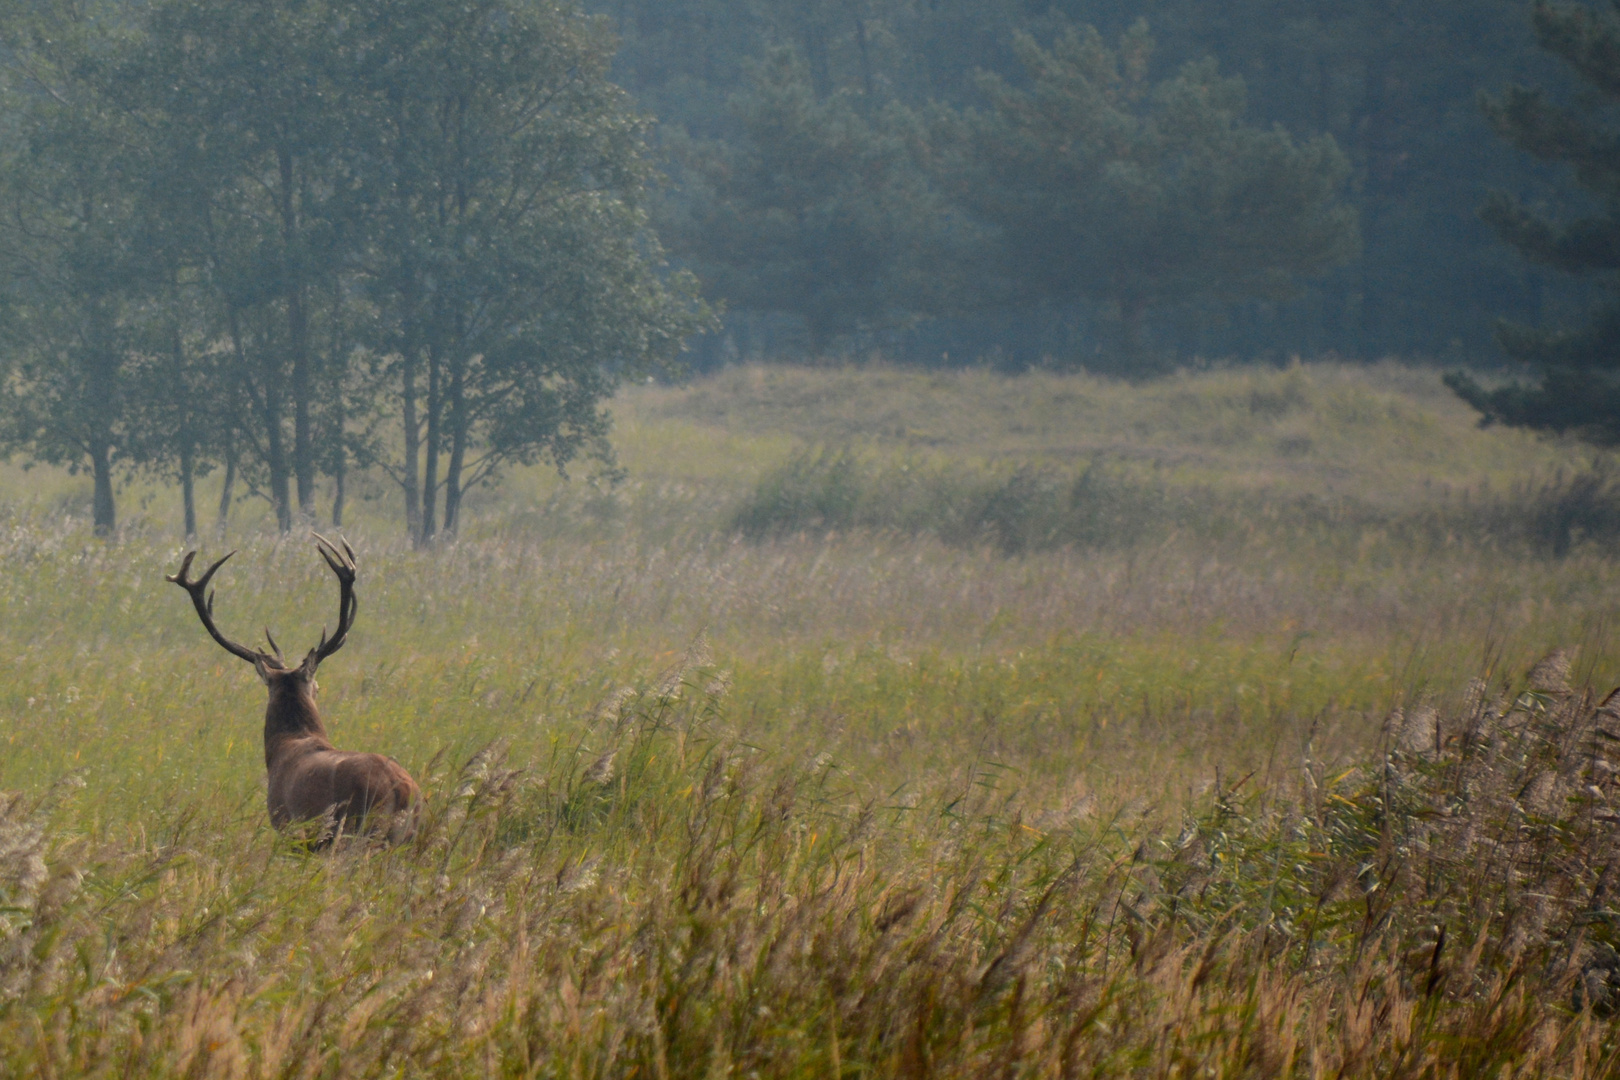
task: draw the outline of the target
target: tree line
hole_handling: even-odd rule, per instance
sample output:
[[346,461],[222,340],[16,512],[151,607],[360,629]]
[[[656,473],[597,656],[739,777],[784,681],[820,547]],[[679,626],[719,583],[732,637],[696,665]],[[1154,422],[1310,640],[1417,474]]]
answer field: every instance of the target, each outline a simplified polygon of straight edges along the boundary
[[[1570,202],[1563,176],[1496,138],[1476,96],[1511,80],[1547,85],[1563,96],[1573,87],[1559,64],[1536,46],[1527,0],[1039,0],[586,0],[614,18],[624,40],[613,71],[660,120],[660,137],[684,152],[693,142],[739,161],[811,160],[857,116],[877,130],[849,156],[874,174],[868,181],[847,173],[839,183],[868,188],[862,211],[833,212],[844,200],[834,184],[777,202],[753,252],[716,260],[710,232],[690,257],[707,279],[761,284],[747,264],[767,260],[794,230],[843,230],[841,263],[866,259],[859,246],[903,264],[912,208],[896,142],[915,133],[898,120],[902,111],[921,123],[941,109],[1006,116],[1005,89],[1040,93],[1030,43],[1062,55],[1065,35],[1087,26],[1146,65],[1138,86],[1199,82],[1243,87],[1242,121],[1260,133],[1282,127],[1304,146],[1331,136],[1344,172],[1338,198],[1358,221],[1359,243],[1292,284],[1234,296],[1189,289],[1174,303],[1151,303],[1139,325],[1157,350],[1210,357],[1338,353],[1352,357],[1411,356],[1488,361],[1498,357],[1490,326],[1499,314],[1529,321],[1556,317],[1586,302],[1584,289],[1503,247],[1477,211],[1492,188],[1556,208]],[[1015,366],[1049,357],[1090,367],[1135,366],[1123,344],[1134,321],[1116,298],[1060,297],[1030,281],[999,295],[980,284],[945,298],[937,288],[876,319],[823,278],[816,319],[825,326],[832,308],[855,343],[925,362],[974,357],[1000,347]],[[815,335],[785,287],[767,295],[757,288],[732,300],[727,332],[744,353]],[[673,222],[713,218],[711,175],[726,176],[721,212],[747,217],[771,196],[724,161],[682,181],[663,202]],[[804,96],[832,116],[816,126],[766,123],[771,113],[788,118],[774,49],[797,56]],[[1013,222],[1024,235],[1041,235],[1049,204],[1002,201],[991,230]],[[1154,124],[1152,92],[1111,102]],[[1166,199],[1160,229],[1197,208]],[[1028,194],[1040,178],[1026,173],[1021,183],[1002,183],[1002,194]],[[1133,26],[1145,19],[1155,47],[1144,54]],[[665,230],[671,247],[688,256],[676,232]],[[1139,222],[1153,207],[1131,206]],[[896,215],[877,213],[886,196]]]
[[[661,224],[667,241],[714,290],[740,309],[789,317],[813,353],[934,319],[1005,312],[1030,320],[1089,311],[1105,320],[1093,343],[1111,349],[1110,362],[1141,372],[1155,366],[1145,327],[1152,314],[1184,307],[1289,298],[1307,278],[1351,259],[1359,246],[1356,212],[1343,198],[1350,165],[1330,135],[1297,139],[1281,128],[1248,123],[1244,85],[1208,61],[1187,64],[1163,78],[1153,76],[1154,40],[1142,21],[1111,44],[1093,27],[1064,24],[1045,42],[1026,32],[1013,39],[1020,77],[978,73],[978,106],[912,109],[894,100],[879,108],[859,89],[818,97],[814,67],[793,48],[769,50],[732,102],[740,132],[730,139],[670,139],[677,191]],[[1074,359],[1072,347],[1056,341],[1051,348],[1058,361]]]
[[6,449],[93,474],[95,529],[115,528],[114,477],[139,468],[179,480],[188,535],[197,533],[196,480],[222,468],[220,519],[243,492],[267,498],[282,530],[315,517],[318,481],[332,480],[331,521],[341,525],[346,478],[356,466],[383,469],[403,490],[407,529],[418,543],[457,528],[464,493],[516,462],[612,461],[604,403],[622,379],[673,358],[686,338],[712,319],[689,274],[670,272],[647,221],[646,195],[653,173],[645,119],[608,75],[615,42],[606,22],[561,5],[525,0],[159,0],[146,6],[94,0],[81,4],[7,4],[1,10],[0,325],[5,351],[0,437]]
[[[1364,277],[1402,196],[1367,196],[1403,169],[1402,125],[1345,139],[1336,100],[1429,100],[1409,86],[1413,49],[1507,23],[1497,2],[1325,10],[1313,0],[1089,4],[1100,30],[1059,6],[1034,15],[1012,0],[971,6],[948,0],[671,0],[663,6],[620,0],[598,15],[539,0],[170,0],[0,3],[0,449],[92,474],[96,529],[113,531],[118,473],[141,469],[179,482],[188,535],[198,532],[197,480],[222,470],[218,521],[241,496],[266,498],[282,530],[317,517],[316,489],[329,480],[338,525],[352,470],[376,469],[401,487],[407,531],[420,544],[457,529],[465,494],[515,463],[613,465],[605,403],[623,379],[668,363],[729,306],[725,332],[706,337],[710,358],[749,334],[811,352],[901,341],[970,357],[1009,346],[1067,362],[1148,372],[1187,344],[1174,327],[1233,327],[1255,311],[1313,310],[1331,325],[1329,294],[1362,273],[1359,313],[1389,281]],[[1484,390],[1461,375],[1452,384],[1492,420],[1612,432],[1612,316],[1580,336],[1503,326],[1508,352],[1553,374],[1540,388]],[[1614,202],[1611,140],[1556,98],[1513,89],[1471,111],[1535,158],[1568,165],[1600,200]],[[1492,197],[1484,220],[1539,266],[1614,279],[1613,245],[1602,219],[1546,217],[1545,187]],[[1579,7],[1540,5],[1534,17],[1541,46],[1605,94],[1620,20]],[[1276,86],[1235,76],[1202,47],[1244,57],[1268,41],[1278,68],[1317,57],[1318,113],[1296,102],[1293,127],[1256,118],[1251,83],[1274,114]],[[1446,50],[1434,51],[1434,87],[1463,81]],[[1178,14],[1166,45],[1137,13]],[[1272,324],[1271,345],[1302,348],[1310,336]],[[1455,269],[1441,244],[1427,276]],[[1218,12],[1248,30],[1216,35]]]
[[1390,352],[1481,364],[1516,361],[1524,379],[1490,387],[1457,370],[1446,381],[1488,421],[1575,434],[1604,446],[1620,442],[1620,163],[1611,111],[1620,91],[1620,4],[1510,0],[1049,0],[593,0],[615,17],[626,39],[614,70],[659,112],[678,183],[660,208],[669,245],[732,303],[731,333],[799,334],[811,349],[870,342],[926,362],[992,354],[1019,368],[1037,358],[1140,373],[1189,351],[1250,357],[1333,350],[1370,359]]

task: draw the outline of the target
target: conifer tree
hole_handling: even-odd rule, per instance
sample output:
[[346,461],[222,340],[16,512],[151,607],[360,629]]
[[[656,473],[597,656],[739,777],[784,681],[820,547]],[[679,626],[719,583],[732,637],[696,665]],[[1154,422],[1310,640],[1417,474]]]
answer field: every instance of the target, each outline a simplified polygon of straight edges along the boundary
[[1148,78],[1153,41],[1140,21],[1113,51],[1093,28],[1065,28],[1047,48],[1021,34],[1016,45],[1029,79],[1027,91],[991,73],[981,79],[991,108],[946,116],[941,133],[953,194],[997,235],[988,268],[1008,304],[1102,302],[1117,312],[1128,358],[1141,358],[1145,317],[1152,310],[1196,300],[1226,302],[1287,296],[1302,277],[1345,261],[1357,250],[1356,214],[1339,199],[1349,163],[1327,135],[1297,143],[1285,130],[1246,124],[1243,81],[1219,75],[1213,61],[1194,62],[1160,83]]
[[[1553,101],[1543,90],[1510,85],[1498,97],[1483,99],[1486,114],[1497,131],[1514,145],[1540,159],[1570,165],[1577,182],[1603,206],[1599,213],[1560,223],[1504,193],[1493,193],[1481,213],[1500,236],[1533,262],[1571,274],[1599,277],[1620,294],[1620,131]],[[1484,421],[1542,430],[1574,433],[1600,444],[1620,444],[1620,296],[1614,297],[1579,329],[1540,329],[1508,322],[1498,323],[1497,339],[1509,356],[1527,366],[1531,380],[1488,389],[1461,372],[1447,375],[1447,384],[1480,412]],[[1590,90],[1612,107],[1620,102],[1620,14],[1581,6],[1542,4],[1533,11],[1534,30],[1542,47],[1566,63]]]

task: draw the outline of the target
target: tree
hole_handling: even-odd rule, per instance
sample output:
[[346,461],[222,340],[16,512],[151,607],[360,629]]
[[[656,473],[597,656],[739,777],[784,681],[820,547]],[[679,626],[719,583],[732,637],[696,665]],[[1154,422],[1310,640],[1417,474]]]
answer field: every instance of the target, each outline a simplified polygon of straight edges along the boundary
[[[191,539],[198,535],[196,482],[222,460],[234,464],[240,406],[236,367],[219,341],[209,336],[215,321],[209,318],[210,297],[191,268],[169,262],[167,282],[157,284],[133,314],[136,332],[129,390],[131,421],[142,468],[164,479],[177,480],[181,487],[184,536]],[[149,231],[142,237],[153,257],[163,261],[177,254]],[[229,467],[224,496],[227,508],[235,470]]]
[[583,454],[611,461],[604,403],[624,377],[674,358],[686,337],[709,322],[690,276],[661,274],[661,250],[647,226],[642,202],[652,174],[644,141],[649,121],[633,112],[625,93],[606,79],[613,43],[605,23],[547,2],[476,0],[453,6],[434,0],[376,0],[356,6],[350,29],[364,38],[340,92],[348,103],[353,164],[342,180],[361,207],[356,266],[384,336],[372,350],[390,358],[403,455],[385,463],[405,491],[409,527],[418,543],[456,529],[463,494],[509,464],[547,459],[561,469]]
[[940,126],[945,165],[953,193],[972,214],[995,230],[987,268],[1004,302],[1023,304],[1103,301],[1118,312],[1128,355],[1140,356],[1147,312],[1195,300],[1230,301],[1288,296],[1301,278],[1347,260],[1356,250],[1355,213],[1337,198],[1349,170],[1344,157],[1326,135],[1297,144],[1282,128],[1262,129],[1242,123],[1246,95],[1240,79],[1220,77],[1212,60],[1191,64],[1157,85],[1147,78],[1152,41],[1140,21],[1112,51],[1094,29],[1065,28],[1046,49],[1024,34],[1016,42],[1031,88],[1022,90],[992,73],[981,78],[990,109],[945,114]]
[[742,310],[785,313],[803,323],[812,351],[824,351],[834,339],[900,326],[941,305],[953,260],[947,255],[957,224],[948,203],[930,185],[916,152],[922,135],[910,112],[897,104],[879,110],[862,92],[840,91],[822,100],[815,92],[807,66],[792,49],[775,49],[756,68],[749,88],[732,99],[741,134],[730,143],[687,143],[682,146],[684,196],[665,228],[673,250],[690,261],[715,294]]
[[[1610,291],[1620,292],[1620,135],[1613,127],[1554,102],[1542,91],[1510,84],[1499,97],[1481,99],[1489,120],[1501,135],[1522,150],[1541,159],[1571,166],[1577,183],[1604,207],[1600,213],[1560,223],[1504,193],[1494,192],[1481,211],[1486,221],[1528,260],[1569,274],[1594,276],[1604,281]],[[1507,355],[1529,368],[1531,380],[1488,389],[1461,372],[1447,375],[1447,384],[1480,412],[1484,421],[1558,432],[1572,432],[1599,444],[1620,444],[1620,295],[1610,299],[1584,328],[1545,330],[1510,322],[1498,323],[1497,338]],[[1564,61],[1601,100],[1620,103],[1620,14],[1578,6],[1539,3],[1532,20],[1541,46]]]
[[146,49],[124,72],[124,87],[151,115],[150,137],[161,146],[169,210],[186,236],[187,258],[215,299],[215,332],[237,360],[236,376],[250,406],[237,416],[238,430],[262,468],[281,529],[290,529],[295,515],[312,520],[320,452],[317,432],[325,404],[317,388],[334,380],[325,369],[348,360],[320,348],[331,336],[324,322],[342,318],[341,278],[353,249],[347,192],[340,180],[353,139],[351,105],[345,97],[348,51],[356,46],[351,5],[309,0],[163,0],[150,10]]
[[126,115],[105,92],[105,46],[116,43],[123,24],[116,9],[60,13],[51,8],[12,16],[4,25],[5,46],[10,52],[2,93],[10,130],[0,167],[0,274],[6,307],[5,334],[11,367],[0,387],[0,447],[22,450],[37,460],[90,471],[94,480],[93,521],[97,534],[110,535],[117,527],[113,472],[121,462],[139,462],[146,450],[134,407],[140,333],[138,314],[152,270],[142,245],[140,196],[151,165]]

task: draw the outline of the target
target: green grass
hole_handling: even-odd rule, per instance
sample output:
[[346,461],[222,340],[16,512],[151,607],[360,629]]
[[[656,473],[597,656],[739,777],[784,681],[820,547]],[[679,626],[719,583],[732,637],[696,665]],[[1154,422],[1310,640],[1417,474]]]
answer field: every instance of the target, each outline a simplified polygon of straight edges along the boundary
[[[162,581],[182,552],[175,492],[138,477],[123,488],[119,543],[88,535],[83,478],[8,467],[0,479],[0,791],[0,905],[0,1073],[211,1075],[1176,1075],[1598,1075],[1613,1067],[1609,1026],[1570,1008],[1571,988],[1608,942],[1599,884],[1609,842],[1585,787],[1608,791],[1589,745],[1604,722],[1576,698],[1521,696],[1526,669],[1553,646],[1573,647],[1575,685],[1620,683],[1620,575],[1588,449],[1476,426],[1431,372],[1313,365],[1282,371],[1212,371],[1136,386],[1080,376],[745,368],[684,387],[635,387],[615,403],[626,483],[609,490],[524,469],[471,499],[461,540],[423,553],[400,543],[395,496],[376,476],[357,480],[348,535],[360,553],[360,617],[347,646],[322,667],[321,705],[338,746],[392,753],[424,783],[428,824],[406,848],[307,856],[265,823],[258,679],[206,638],[180,591]],[[216,617],[240,639],[267,623],[291,652],[335,618],[335,588],[306,539],[276,540],[253,501],[235,509]],[[1491,708],[1514,733],[1562,717],[1542,743],[1452,741],[1438,758],[1386,758],[1394,708],[1465,733]],[[1527,827],[1536,868],[1449,858],[1467,821],[1498,839]],[[1521,822],[1510,783],[1547,755],[1568,790]],[[1108,481],[1108,530],[1071,493],[1086,473]]]

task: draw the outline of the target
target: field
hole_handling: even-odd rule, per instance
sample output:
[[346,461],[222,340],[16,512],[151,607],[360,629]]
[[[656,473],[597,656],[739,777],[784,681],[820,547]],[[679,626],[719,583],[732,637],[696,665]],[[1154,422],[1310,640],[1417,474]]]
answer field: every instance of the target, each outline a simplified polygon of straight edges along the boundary
[[[178,495],[148,477],[129,481],[116,545],[90,537],[83,477],[0,466],[0,813],[0,1075],[251,1076],[1606,1075],[1620,1059],[1606,1013],[1620,1005],[1620,835],[1606,746],[1620,719],[1596,701],[1620,680],[1620,474],[1589,448],[1476,425],[1429,370],[1316,364],[1280,370],[1209,370],[1136,386],[1079,375],[928,374],[887,368],[739,368],[683,386],[634,386],[615,403],[622,483],[520,470],[472,501],[458,542],[421,553],[402,544],[396,496],[375,476],[357,482],[345,532],[360,554],[360,618],[346,649],[322,666],[321,705],[337,745],[395,755],[428,792],[425,825],[407,846],[311,854],[266,823],[258,679],[208,640],[179,590],[162,581],[180,562]],[[305,536],[277,539],[251,499],[233,511],[216,617],[240,640],[267,624],[291,653],[335,618],[335,589]]]

